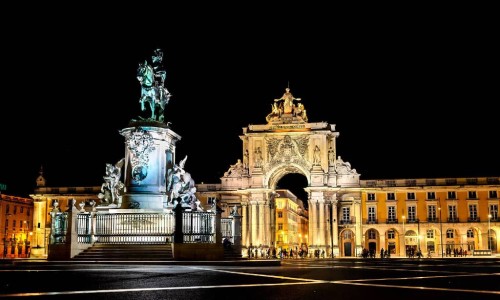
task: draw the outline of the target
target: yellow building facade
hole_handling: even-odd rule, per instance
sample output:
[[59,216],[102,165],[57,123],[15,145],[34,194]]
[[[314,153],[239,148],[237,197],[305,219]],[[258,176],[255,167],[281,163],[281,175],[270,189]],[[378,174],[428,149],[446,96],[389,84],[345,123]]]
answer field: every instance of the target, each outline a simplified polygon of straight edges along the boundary
[[275,238],[277,250],[282,249],[297,251],[301,249],[307,251],[308,227],[308,217],[301,200],[297,198],[294,194],[287,190],[277,190],[278,195],[275,199],[276,238]]
[[382,248],[389,250],[391,255],[406,256],[411,252],[420,249],[425,256],[456,256],[462,249],[462,255],[471,254],[478,250],[491,250],[493,254],[498,252],[499,209],[500,178],[447,178],[425,179],[377,180],[361,181],[362,219],[363,248],[379,253]]
[[0,220],[2,258],[24,258],[29,257],[33,244],[34,237],[33,236],[33,199],[0,194]]

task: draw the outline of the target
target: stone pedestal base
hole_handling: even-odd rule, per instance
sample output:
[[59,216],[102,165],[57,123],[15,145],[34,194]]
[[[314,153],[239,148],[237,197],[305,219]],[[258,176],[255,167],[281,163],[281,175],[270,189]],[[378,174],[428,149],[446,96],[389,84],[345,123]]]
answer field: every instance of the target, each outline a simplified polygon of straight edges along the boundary
[[133,193],[129,193],[123,196],[122,209],[147,209],[162,210],[167,204],[167,196],[162,194],[150,194],[152,193],[145,194]]

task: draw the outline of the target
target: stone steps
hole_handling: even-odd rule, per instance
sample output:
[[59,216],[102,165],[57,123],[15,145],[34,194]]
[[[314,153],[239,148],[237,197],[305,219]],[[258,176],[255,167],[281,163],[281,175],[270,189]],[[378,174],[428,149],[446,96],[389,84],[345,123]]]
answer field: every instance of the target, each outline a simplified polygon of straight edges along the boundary
[[95,244],[95,245],[85,250],[73,258],[73,260],[77,260],[108,261],[112,260],[135,261],[158,261],[173,260],[172,245],[170,244],[163,244],[159,245],[153,244]]

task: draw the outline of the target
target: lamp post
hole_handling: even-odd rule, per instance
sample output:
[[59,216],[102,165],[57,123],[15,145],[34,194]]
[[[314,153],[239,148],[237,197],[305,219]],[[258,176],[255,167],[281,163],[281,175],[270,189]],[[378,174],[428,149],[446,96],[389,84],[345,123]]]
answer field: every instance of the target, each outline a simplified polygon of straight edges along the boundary
[[440,230],[440,234],[441,250],[441,254],[442,258],[444,257],[443,246],[443,235],[442,224],[441,211],[441,207],[438,207],[439,215]]
[[416,219],[417,225],[417,243],[418,249],[416,250],[420,253],[421,253],[420,236],[420,223],[418,218]]
[[488,250],[491,250],[491,245],[490,232],[491,228],[490,227],[490,223],[492,216],[491,214],[488,214],[488,236],[487,234],[488,242]]
[[406,243],[405,236],[406,236],[405,229],[405,217],[403,214],[402,218],[403,222],[403,240],[404,252],[406,258],[407,255],[406,247]]
[[276,243],[276,215],[276,198],[281,196],[280,195],[280,194],[273,190],[273,191],[270,192],[269,201],[270,212],[271,220],[271,236],[272,236],[271,240],[270,247],[274,248],[276,247],[275,243]]

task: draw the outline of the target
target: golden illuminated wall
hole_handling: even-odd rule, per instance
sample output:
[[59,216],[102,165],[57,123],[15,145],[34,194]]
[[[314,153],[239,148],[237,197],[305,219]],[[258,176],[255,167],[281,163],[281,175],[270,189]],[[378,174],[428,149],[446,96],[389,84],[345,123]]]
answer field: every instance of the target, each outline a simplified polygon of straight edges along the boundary
[[[498,252],[498,236],[500,228],[500,221],[498,211],[500,204],[500,187],[498,178],[482,178],[472,179],[459,178],[455,179],[424,179],[416,180],[402,180],[380,181],[373,181],[362,189],[362,208],[363,246],[367,248],[374,240],[369,238],[368,231],[373,230],[377,232],[377,251],[381,248],[386,249],[389,243],[388,232],[393,230],[396,234],[396,244],[395,254],[403,256],[408,246],[420,247],[423,253],[427,255],[427,248],[434,249],[434,255],[441,255],[441,251],[445,252],[446,247],[461,248],[470,250],[492,249],[494,254]],[[388,206],[396,207],[395,220],[388,220]],[[368,207],[375,207],[376,213],[375,220],[369,220]],[[415,220],[411,220],[408,211],[408,207],[416,207]],[[456,216],[450,215],[449,205],[456,207]],[[436,207],[435,215],[430,214],[431,206]],[[387,198],[390,193],[394,193],[394,200]],[[417,233],[417,238],[410,237],[410,233]],[[410,199],[408,193],[414,193],[414,199]],[[477,214],[473,214],[472,207],[476,207]],[[434,235],[430,237],[426,234],[428,230]],[[413,186],[404,186],[409,182]],[[449,186],[445,183],[455,183]],[[454,193],[454,198],[448,197]],[[430,180],[433,184],[428,186]]]
[[302,243],[307,244],[308,232],[308,221],[307,216],[301,210],[300,206],[290,198],[280,197],[276,199],[276,247],[284,249],[300,249]]
[[32,199],[12,196],[0,194],[0,229],[2,258],[22,258],[29,257],[30,248],[32,247],[33,233],[33,220],[34,208]]

